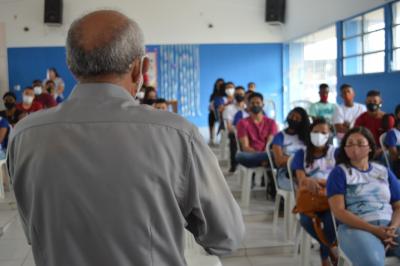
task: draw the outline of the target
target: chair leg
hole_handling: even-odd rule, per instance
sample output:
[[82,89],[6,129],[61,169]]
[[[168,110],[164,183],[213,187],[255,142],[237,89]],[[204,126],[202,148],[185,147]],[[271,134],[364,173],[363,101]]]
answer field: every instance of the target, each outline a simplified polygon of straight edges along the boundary
[[300,249],[301,251],[300,253],[301,261],[300,265],[303,266],[309,266],[310,264],[310,251],[311,239],[310,237],[304,229],[303,230],[302,228],[303,232]]
[[242,184],[241,198],[242,206],[244,207],[248,207],[250,203],[250,199],[252,176],[252,171],[249,169],[247,169],[246,172],[245,177]]
[[292,228],[291,219],[290,207],[291,205],[290,201],[290,197],[284,197],[284,227],[286,231],[285,233],[286,237],[286,241],[287,240],[291,239],[291,232]]
[[277,195],[276,193],[275,202],[273,217],[273,227],[276,228],[277,226],[279,213],[279,209],[281,197],[278,193]]

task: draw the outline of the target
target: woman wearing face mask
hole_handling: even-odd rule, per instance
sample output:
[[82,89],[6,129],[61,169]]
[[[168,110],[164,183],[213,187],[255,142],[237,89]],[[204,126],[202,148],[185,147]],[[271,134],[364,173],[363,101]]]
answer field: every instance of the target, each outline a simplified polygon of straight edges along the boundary
[[6,109],[1,111],[0,112],[0,116],[6,119],[11,126],[14,126],[24,115],[24,113],[16,108],[16,95],[12,92],[8,92],[4,94],[3,99],[4,105]]
[[[324,190],[328,176],[331,171],[335,166],[335,148],[331,145],[329,145],[329,140],[331,133],[329,124],[322,118],[316,118],[310,128],[310,141],[307,141],[307,145],[305,150],[300,150],[296,152],[293,160],[292,167],[296,177],[299,189],[304,189],[310,191],[315,194],[317,194]],[[313,226],[313,222],[311,218],[303,214],[300,214],[300,223],[308,233],[320,243],[320,255],[323,266],[329,265],[329,257],[333,263],[336,263],[337,257],[334,250],[323,244],[318,238]],[[336,239],[334,228],[330,211],[316,213],[323,223],[323,230],[326,240],[333,245]]]
[[233,103],[234,100],[235,86],[232,82],[228,82],[224,84],[224,86],[219,89],[218,93],[214,99],[213,106],[214,104],[214,110],[216,110],[216,119],[219,123],[218,133],[220,130],[225,129],[225,127],[223,121],[222,114],[226,105]]
[[277,176],[278,186],[283,189],[288,191],[292,190],[290,182],[287,176],[287,162],[290,156],[294,154],[298,149],[304,149],[309,137],[309,130],[310,126],[309,117],[307,113],[302,107],[297,107],[292,110],[288,113],[287,119],[288,127],[284,130],[278,133],[274,138],[272,142],[272,153],[276,167],[278,168],[278,172]]
[[41,110],[44,107],[38,102],[34,101],[35,95],[34,91],[32,87],[26,87],[24,90],[22,97],[23,97],[22,102],[22,103],[17,104],[17,109],[27,114]]
[[338,229],[338,238],[340,247],[351,261],[354,266],[375,265],[384,265],[386,250],[388,255],[392,254],[400,258],[400,229],[400,184],[392,172],[384,166],[371,161],[374,155],[376,147],[373,135],[368,129],[361,127],[351,129],[344,137],[339,150],[337,165],[328,177],[327,188],[330,206],[334,215],[341,223]]

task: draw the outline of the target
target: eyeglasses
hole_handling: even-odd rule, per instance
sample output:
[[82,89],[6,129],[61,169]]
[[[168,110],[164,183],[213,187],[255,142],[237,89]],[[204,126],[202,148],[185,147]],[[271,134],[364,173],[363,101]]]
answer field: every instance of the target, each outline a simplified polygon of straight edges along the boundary
[[348,144],[347,144],[344,146],[345,148],[358,147],[360,148],[369,147],[369,144],[357,143],[350,143]]

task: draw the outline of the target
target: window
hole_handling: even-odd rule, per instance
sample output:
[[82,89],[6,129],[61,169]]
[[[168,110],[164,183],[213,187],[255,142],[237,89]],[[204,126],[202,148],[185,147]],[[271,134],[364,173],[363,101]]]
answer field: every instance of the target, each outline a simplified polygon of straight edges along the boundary
[[343,71],[344,75],[350,75],[368,73],[376,73],[385,71],[385,31],[384,8],[379,9],[343,22]]
[[393,44],[393,53],[392,70],[400,70],[400,2],[397,2],[393,4],[393,28],[392,26],[393,41],[392,46]]

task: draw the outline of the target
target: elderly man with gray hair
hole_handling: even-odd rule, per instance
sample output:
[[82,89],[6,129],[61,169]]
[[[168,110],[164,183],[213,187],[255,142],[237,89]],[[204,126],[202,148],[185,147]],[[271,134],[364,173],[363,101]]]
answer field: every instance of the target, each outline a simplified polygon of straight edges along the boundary
[[[13,184],[22,223],[27,237],[32,246],[35,261],[38,266],[125,266],[139,265],[174,266],[186,265],[183,253],[185,228],[193,234],[196,240],[209,253],[219,255],[228,253],[239,247],[244,233],[244,226],[240,210],[233,198],[219,168],[217,160],[194,126],[173,113],[159,111],[147,106],[142,106],[135,100],[136,90],[144,80],[142,74],[147,70],[149,63],[145,56],[143,35],[137,24],[119,12],[108,10],[89,13],[71,24],[67,39],[67,58],[68,66],[79,82],[68,100],[57,107],[36,113],[17,124],[10,141],[7,164]],[[62,141],[55,139],[55,135],[62,136]]]

